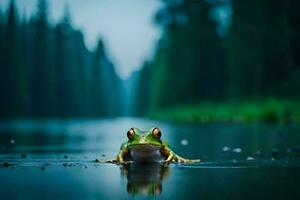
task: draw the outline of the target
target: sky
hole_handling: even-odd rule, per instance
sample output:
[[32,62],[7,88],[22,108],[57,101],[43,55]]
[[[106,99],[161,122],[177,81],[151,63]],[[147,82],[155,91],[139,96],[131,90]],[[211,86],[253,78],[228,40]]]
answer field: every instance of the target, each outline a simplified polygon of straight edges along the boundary
[[[162,5],[160,0],[48,0],[49,6],[49,19],[51,24],[61,20],[65,9],[68,6],[71,17],[72,24],[84,33],[86,46],[91,50],[95,49],[99,38],[102,38],[105,44],[108,55],[114,64],[117,72],[122,78],[126,78],[135,70],[139,69],[145,60],[150,59],[152,55],[157,41],[161,34],[161,30],[153,22],[153,16]],[[15,0],[20,15],[29,17],[35,12],[37,0]],[[6,10],[10,0],[0,0],[0,5],[2,9]]]

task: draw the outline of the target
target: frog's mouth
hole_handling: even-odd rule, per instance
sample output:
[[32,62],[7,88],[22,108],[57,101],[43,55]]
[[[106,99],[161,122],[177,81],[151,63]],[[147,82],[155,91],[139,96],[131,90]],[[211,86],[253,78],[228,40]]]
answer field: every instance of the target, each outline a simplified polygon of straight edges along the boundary
[[137,144],[129,147],[130,153],[130,160],[138,162],[159,162],[163,160],[164,159],[164,155],[163,157],[160,151],[161,147],[161,146],[149,144]]

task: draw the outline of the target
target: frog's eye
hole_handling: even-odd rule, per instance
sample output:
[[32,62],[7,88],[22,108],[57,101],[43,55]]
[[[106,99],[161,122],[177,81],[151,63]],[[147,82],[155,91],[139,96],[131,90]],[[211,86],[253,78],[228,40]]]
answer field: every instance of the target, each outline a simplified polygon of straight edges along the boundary
[[156,128],[155,127],[152,131],[152,135],[155,137],[153,138],[160,139],[161,135],[161,133],[160,129]]
[[130,139],[132,139],[133,138],[135,133],[133,128],[130,128],[127,133],[127,137]]

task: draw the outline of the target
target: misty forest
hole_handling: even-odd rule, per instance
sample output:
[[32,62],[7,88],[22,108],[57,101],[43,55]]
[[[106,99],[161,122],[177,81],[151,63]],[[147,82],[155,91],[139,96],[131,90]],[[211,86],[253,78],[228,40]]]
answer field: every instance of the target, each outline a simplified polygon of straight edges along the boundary
[[232,1],[230,23],[227,28],[220,29],[220,23],[211,14],[217,9],[226,9],[228,5],[217,0],[203,1],[186,0],[182,1],[163,1],[164,5],[153,18],[153,23],[162,28],[163,33],[157,44],[152,58],[145,61],[140,71],[136,71],[126,80],[121,79],[115,71],[114,65],[107,55],[105,43],[100,37],[97,47],[92,52],[86,48],[82,32],[72,27],[72,18],[66,9],[64,16],[58,24],[49,24],[48,19],[49,8],[46,1],[40,0],[37,6],[37,12],[29,18],[20,16],[12,0],[6,12],[0,7],[0,56],[1,118],[104,117],[131,115],[166,119],[174,117],[190,120],[226,120],[235,115],[250,120],[257,118],[273,121],[292,119],[299,120],[300,106],[299,102],[300,76],[300,35],[300,14],[296,9],[300,4],[297,0],[280,1],[264,0],[256,0],[246,3],[242,1]]

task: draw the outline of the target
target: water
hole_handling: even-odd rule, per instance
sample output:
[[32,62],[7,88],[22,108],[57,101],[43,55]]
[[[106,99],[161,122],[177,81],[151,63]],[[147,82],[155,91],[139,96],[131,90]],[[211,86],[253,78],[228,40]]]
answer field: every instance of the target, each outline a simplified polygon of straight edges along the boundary
[[[63,197],[69,199],[129,199],[133,198],[144,199],[150,198],[165,199],[291,199],[300,199],[299,187],[300,183],[300,126],[291,124],[285,125],[270,125],[211,124],[198,125],[166,123],[134,118],[117,118],[119,119],[91,120],[13,121],[0,123],[0,189],[1,199],[55,199]],[[168,142],[174,151],[184,157],[193,158],[200,158],[203,162],[187,165],[172,164],[168,168],[160,165],[141,165],[121,166],[95,162],[95,158],[102,161],[112,158],[117,154],[121,143],[126,140],[126,132],[132,126],[147,130],[153,127],[159,127],[162,131],[162,138]]]

